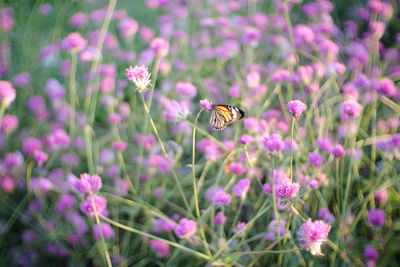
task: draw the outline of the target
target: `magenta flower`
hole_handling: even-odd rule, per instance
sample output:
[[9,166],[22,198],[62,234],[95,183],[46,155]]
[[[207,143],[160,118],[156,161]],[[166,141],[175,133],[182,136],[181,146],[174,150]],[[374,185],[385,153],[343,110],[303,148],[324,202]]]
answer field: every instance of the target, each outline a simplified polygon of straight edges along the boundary
[[246,168],[245,167],[242,163],[238,162],[236,163],[237,162],[233,162],[229,164],[229,169],[232,173],[237,174],[244,174],[246,172]]
[[357,119],[360,115],[362,110],[362,106],[357,102],[353,100],[348,100],[344,102],[343,102],[341,107],[342,115],[342,119],[345,121],[347,121],[347,119]]
[[156,253],[157,257],[164,258],[165,258],[169,257],[170,253],[170,251],[169,244],[163,241],[159,240],[151,240],[150,243],[150,248]]
[[213,105],[212,102],[211,102],[207,99],[202,99],[204,100],[200,100],[200,104],[203,108],[207,110],[211,110]]
[[15,21],[13,16],[14,14],[14,12],[12,8],[6,7],[8,8],[1,8],[0,11],[0,32],[4,32],[2,33],[8,32],[12,30],[15,24]]
[[88,18],[86,14],[82,12],[77,12],[70,18],[69,23],[73,28],[81,28],[85,26],[87,22]]
[[138,30],[139,26],[138,22],[134,19],[130,17],[125,17],[119,24],[119,30],[120,34],[123,38],[127,40],[132,38],[136,33]]
[[80,52],[84,50],[87,44],[87,40],[82,37],[79,33],[75,32],[74,33],[70,33],[66,38],[62,40],[61,44],[61,48],[66,51],[69,52]]
[[167,232],[174,230],[177,224],[173,221],[166,219],[161,218],[156,220],[155,221],[153,226],[154,230],[154,231],[158,233],[166,231]]
[[82,174],[81,173],[80,179],[76,181],[74,185],[76,190],[83,194],[87,195],[96,193],[101,189],[102,185],[102,181],[100,177],[96,175],[92,175],[92,176],[86,173]]
[[235,233],[239,236],[244,236],[247,230],[247,226],[246,222],[239,222],[236,226],[233,231]]
[[247,178],[239,180],[233,188],[233,191],[235,195],[243,199],[246,195],[249,189],[250,189],[251,181],[249,178]]
[[240,144],[249,145],[254,142],[254,137],[250,135],[243,135],[240,137],[240,141],[242,143]]
[[0,128],[3,132],[7,133],[11,133],[13,131],[17,128],[19,124],[19,120],[18,117],[15,116],[10,114],[8,114],[4,116],[2,122],[1,120],[1,124]]
[[227,217],[223,214],[224,213],[220,211],[220,212],[217,213],[214,219],[215,224],[220,225],[222,225],[226,223],[227,219]]
[[175,229],[175,233],[179,238],[186,239],[191,237],[196,233],[197,229],[197,225],[195,221],[184,218],[185,219],[181,219]]
[[383,205],[388,201],[389,197],[389,191],[386,189],[382,189],[378,191],[374,194],[375,199],[382,205]]
[[68,194],[65,194],[61,195],[58,202],[56,203],[55,208],[56,212],[60,214],[64,213],[67,210],[73,207],[75,203],[75,197],[72,195]]
[[231,200],[231,196],[227,193],[226,193],[222,187],[210,187],[206,192],[206,198],[216,205],[220,207],[230,204]]
[[4,105],[8,106],[15,100],[16,94],[15,89],[13,88],[11,83],[7,81],[0,81],[0,102],[1,100],[4,104]]
[[344,156],[344,149],[342,145],[338,144],[332,149],[332,153],[336,158],[340,158]]
[[195,97],[197,93],[197,89],[193,84],[189,83],[182,82],[178,82],[176,85],[176,89],[178,93],[189,98],[193,98]]
[[290,101],[287,105],[287,109],[288,107],[289,112],[292,116],[296,117],[302,114],[307,108],[306,104],[305,104],[299,100],[292,100],[294,101]]
[[23,148],[24,152],[28,153],[29,154],[33,155],[34,151],[37,150],[41,149],[42,145],[41,141],[37,139],[32,137],[27,137],[23,142]]
[[14,77],[12,82],[14,86],[19,88],[24,87],[30,83],[31,81],[31,74],[28,72],[24,72],[19,74]]
[[323,162],[323,156],[321,155],[317,152],[313,152],[309,154],[308,161],[313,167],[317,168],[322,166]]
[[169,42],[161,38],[156,38],[151,42],[150,46],[154,51],[158,58],[163,58],[168,55],[169,49]]
[[46,161],[47,163],[48,157],[47,153],[44,152],[40,150],[35,150],[33,154],[33,157],[36,163],[40,166],[44,164]]
[[127,149],[128,145],[128,143],[123,141],[114,141],[112,144],[113,148],[117,151],[125,151]]
[[137,89],[140,93],[147,92],[145,91],[149,90],[148,86],[149,86],[151,81],[150,78],[151,74],[149,73],[147,68],[144,66],[136,66],[134,67],[130,67],[126,69],[126,76],[128,80],[134,83]]
[[375,209],[371,209],[368,213],[368,220],[370,224],[376,227],[383,227],[385,224],[386,218],[386,214],[384,210]]
[[328,208],[321,208],[318,213],[318,217],[323,220],[327,222],[329,224],[333,224],[336,219],[334,215],[330,212]]
[[297,183],[292,183],[289,178],[283,178],[274,186],[274,190],[277,198],[281,200],[288,200],[294,198],[297,194],[301,186]]
[[113,237],[114,235],[115,234],[113,228],[108,224],[103,222],[98,225],[97,224],[93,226],[93,232],[95,239],[99,240],[101,239],[101,235],[103,235],[104,239],[109,239]]
[[312,255],[323,255],[321,251],[321,245],[326,242],[331,228],[331,226],[327,224],[323,221],[318,221],[312,222],[310,218],[306,223],[305,222],[297,232],[298,238],[301,243],[301,247],[306,249],[310,251]]
[[271,152],[270,153],[282,151],[284,147],[284,142],[279,134],[272,134],[272,135],[265,137],[264,138],[264,147],[266,148],[267,152]]
[[370,246],[367,246],[364,250],[364,257],[369,260],[373,260],[375,261],[379,259],[379,254],[377,250],[373,247],[369,245]]
[[[95,216],[95,209],[98,215],[99,214],[106,215],[107,213],[107,203],[106,199],[102,197],[97,195],[93,195],[93,196],[87,198],[81,205],[81,211],[93,217]],[[94,202],[94,207],[93,205]]]

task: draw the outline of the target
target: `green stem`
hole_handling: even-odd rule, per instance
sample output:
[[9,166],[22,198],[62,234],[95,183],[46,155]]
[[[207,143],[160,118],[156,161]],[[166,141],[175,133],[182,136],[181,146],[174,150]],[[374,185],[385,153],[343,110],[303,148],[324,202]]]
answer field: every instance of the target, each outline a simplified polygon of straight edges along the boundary
[[100,214],[101,219],[108,223],[125,230],[131,232],[153,239],[157,240],[162,241],[181,250],[188,252],[198,257],[206,260],[210,260],[210,257],[204,254],[177,243],[161,238],[145,232],[136,229],[119,223],[101,215]]
[[98,215],[97,210],[93,197],[93,195],[90,196],[92,205],[93,206],[96,223],[98,225],[101,239],[101,243],[102,243],[106,259],[107,265],[108,267],[112,266],[111,259],[106,245],[104,237],[102,231],[99,218],[99,213]]
[[1,123],[4,116],[5,111],[8,105],[7,105],[6,101],[3,100],[0,107],[0,123]]
[[74,139],[75,132],[76,110],[76,101],[77,97],[76,93],[76,79],[77,59],[77,53],[72,51],[71,56],[71,72],[69,82],[69,94],[71,109],[70,119],[69,126],[69,135],[72,140]]
[[[192,180],[193,186],[194,198],[196,214],[197,217],[200,217],[200,212],[198,199],[198,195],[196,183],[196,171],[195,162],[196,142],[196,127],[193,127],[192,138]],[[197,122],[199,117],[203,110],[202,108],[198,114],[197,115],[194,124],[197,125]]]
[[291,182],[293,178],[293,145],[294,131],[294,127],[296,120],[294,116],[293,118],[291,128],[291,134],[290,151],[290,178]]
[[92,130],[90,126],[89,125],[85,125],[84,129],[84,133],[86,156],[88,164],[89,173],[93,175],[94,173],[95,175],[95,170],[93,158],[93,154],[92,135]]
[[[157,138],[166,159],[167,159],[169,165],[170,159],[165,148],[162,140],[151,116],[145,100],[142,94],[141,95],[142,99],[145,110],[149,117],[150,123]],[[171,166],[171,171],[178,187],[179,192],[186,208],[189,213],[191,213],[191,210],[185,195],[181,184],[174,169],[174,166]]]

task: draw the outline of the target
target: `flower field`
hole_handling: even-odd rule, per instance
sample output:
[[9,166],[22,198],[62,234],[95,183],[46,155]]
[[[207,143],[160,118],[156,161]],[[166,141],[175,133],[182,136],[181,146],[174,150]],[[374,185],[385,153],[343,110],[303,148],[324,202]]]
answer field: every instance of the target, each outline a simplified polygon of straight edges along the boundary
[[137,0],[27,1],[0,1],[0,266],[380,266],[399,266],[400,262],[400,17],[398,1],[258,0]]

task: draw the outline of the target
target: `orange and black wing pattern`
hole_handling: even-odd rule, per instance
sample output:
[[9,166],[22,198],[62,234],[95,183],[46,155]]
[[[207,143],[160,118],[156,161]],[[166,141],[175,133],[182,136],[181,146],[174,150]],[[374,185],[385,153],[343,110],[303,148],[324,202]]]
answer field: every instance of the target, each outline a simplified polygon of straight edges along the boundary
[[240,109],[236,107],[227,105],[213,105],[212,110],[212,111],[209,123],[212,128],[213,129],[219,131],[224,129],[229,125],[238,120],[242,119],[245,115],[245,113]]

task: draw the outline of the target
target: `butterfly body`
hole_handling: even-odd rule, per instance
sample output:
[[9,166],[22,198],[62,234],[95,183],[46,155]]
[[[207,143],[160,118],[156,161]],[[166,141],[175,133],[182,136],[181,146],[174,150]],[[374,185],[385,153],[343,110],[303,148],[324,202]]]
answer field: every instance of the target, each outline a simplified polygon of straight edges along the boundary
[[219,131],[224,129],[229,125],[236,121],[242,119],[245,115],[244,111],[236,107],[227,105],[217,104],[213,104],[212,107],[211,111],[211,115],[209,123],[209,124],[213,130]]

